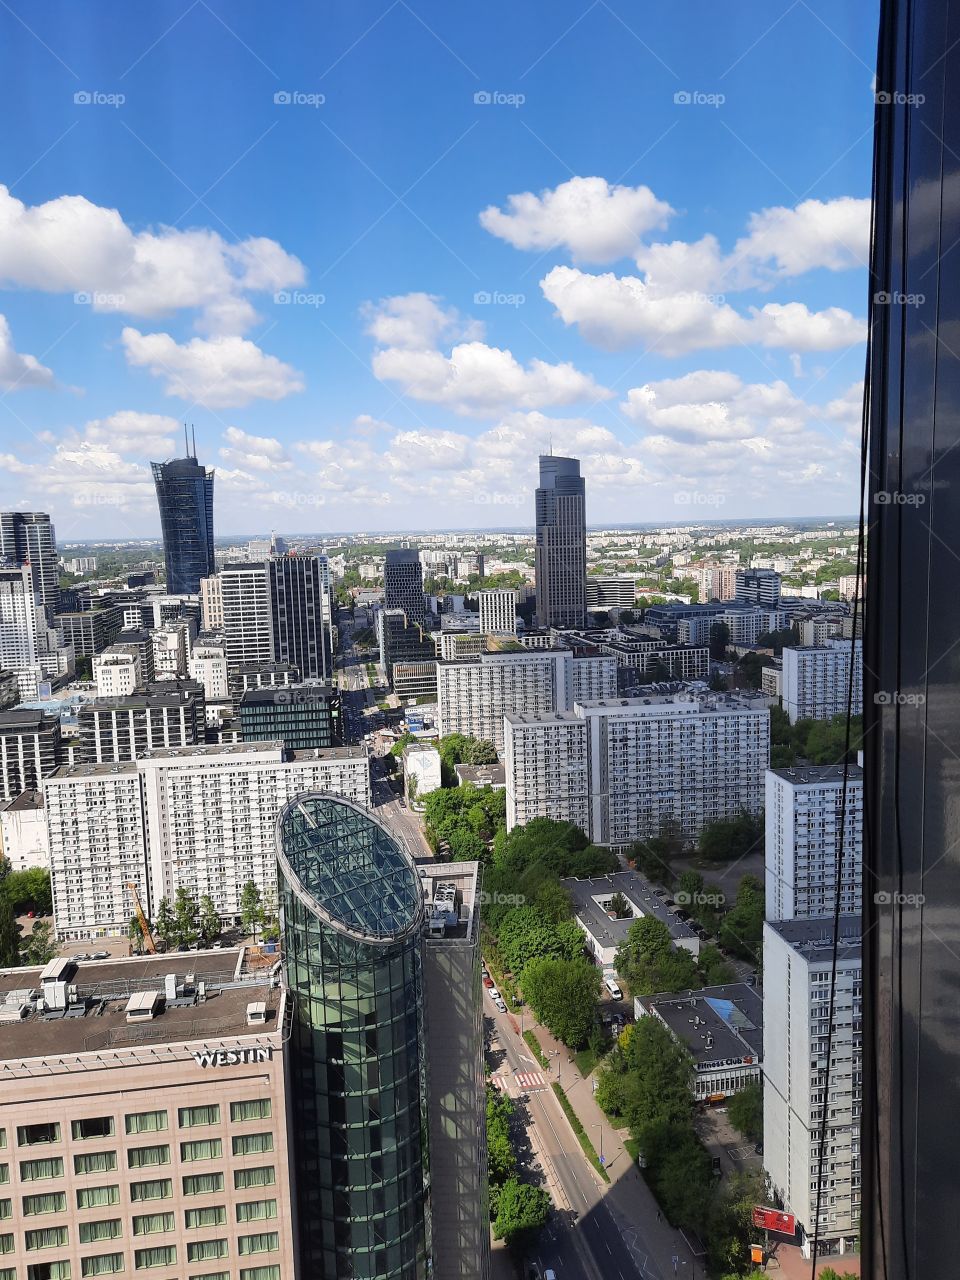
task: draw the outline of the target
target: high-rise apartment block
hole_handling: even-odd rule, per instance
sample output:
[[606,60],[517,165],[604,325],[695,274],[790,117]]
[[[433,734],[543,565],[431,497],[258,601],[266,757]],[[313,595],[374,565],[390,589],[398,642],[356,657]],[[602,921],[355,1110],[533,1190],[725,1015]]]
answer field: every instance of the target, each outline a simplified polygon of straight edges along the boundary
[[[817,1228],[822,1250],[829,1252],[857,1251],[861,1200],[860,1140],[862,1096],[862,1007],[861,918],[857,915],[841,915],[835,959],[832,919],[766,921],[763,932],[764,1032],[764,1166],[774,1190],[788,1211],[795,1215],[806,1256]],[[832,1040],[830,1010],[834,964],[836,968]],[[826,1127],[823,1167],[820,1163],[822,1127]]]
[[38,791],[42,779],[54,771],[61,762],[62,743],[60,722],[57,716],[30,709],[14,709],[0,712],[0,800],[12,800],[25,791]]
[[862,711],[863,667],[862,639],[825,641],[822,646],[784,648],[782,656],[782,704],[792,725],[800,719],[829,719],[838,714],[846,714],[849,706],[851,715],[859,715]]
[[775,609],[780,603],[781,595],[781,575],[771,569],[750,568],[736,570],[736,600],[746,603]]
[[191,630],[196,631],[187,620],[170,622],[154,629],[151,634],[151,640],[153,653],[154,679],[173,679],[186,676],[191,639]]
[[387,551],[384,564],[384,606],[385,610],[402,609],[410,624],[423,624],[426,619],[426,603],[423,588],[423,573],[418,551],[414,549],[392,549]]
[[252,879],[265,892],[276,888],[273,825],[282,806],[302,790],[322,790],[370,805],[369,760],[360,747],[298,752],[286,751],[278,741],[208,747],[198,746],[149,752],[122,764],[85,764],[60,768],[44,780],[56,928],[61,937],[125,936],[134,907],[128,884],[135,883],[145,910],[153,916],[162,897],[172,901],[179,886],[187,888],[196,898],[209,892],[223,920],[239,920],[242,886]]
[[166,569],[166,588],[168,593],[196,595],[200,589],[200,581],[214,572],[213,506],[214,472],[199,464],[195,455],[162,463],[151,463],[158,500]]
[[241,563],[224,564],[218,573],[221,626],[225,641],[228,665],[230,669],[243,665],[270,662],[274,657],[272,614],[267,566],[265,562]]
[[202,632],[219,633],[223,628],[223,607],[221,583],[221,578],[219,574],[200,579],[201,628]]
[[577,459],[546,455],[539,458],[539,483],[535,497],[536,546],[535,550],[536,614],[540,627],[580,627],[584,625],[586,612],[586,537],[585,486]]
[[506,715],[507,829],[536,817],[587,811],[584,829],[594,843],[618,847],[657,835],[665,821],[673,822],[686,836],[695,836],[707,823],[736,816],[742,810],[757,814],[763,806],[763,776],[769,763],[770,717],[764,700],[728,694],[676,695],[628,699],[611,698],[575,704],[572,711]]
[[597,575],[591,574],[586,577],[585,588],[585,601],[587,609],[604,611],[612,609],[633,609],[636,601],[636,593],[637,579],[631,575]]
[[77,714],[79,737],[78,760],[83,763],[103,763],[131,761],[149,751],[202,744],[205,736],[205,705],[202,687],[191,681],[171,681],[157,682],[127,695],[86,702],[79,707]]
[[517,629],[516,592],[512,589],[482,590],[478,593],[479,605],[480,632],[484,634],[515,634]]
[[837,870],[842,852],[840,875],[840,902],[843,915],[860,914],[862,883],[863,779],[861,767],[851,764],[845,767],[841,765],[795,767],[768,770],[766,777],[765,828],[766,919],[774,921],[833,915],[837,896]]
[[19,697],[23,700],[36,699],[42,673],[39,664],[39,627],[38,610],[29,566],[16,567],[0,565],[0,667],[15,673],[18,683]]
[[12,564],[29,566],[35,603],[42,608],[48,621],[52,618],[57,609],[59,597],[59,567],[55,531],[48,514],[40,512],[15,512],[0,512],[0,562],[5,560]]
[[228,667],[225,644],[221,636],[201,635],[194,641],[188,663],[188,670],[190,678],[202,685],[207,703],[226,702],[229,698]]

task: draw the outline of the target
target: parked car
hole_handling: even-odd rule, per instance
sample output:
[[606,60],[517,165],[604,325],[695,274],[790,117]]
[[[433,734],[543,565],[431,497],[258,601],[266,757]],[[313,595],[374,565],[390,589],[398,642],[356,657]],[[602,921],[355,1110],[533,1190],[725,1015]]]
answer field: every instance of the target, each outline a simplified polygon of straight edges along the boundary
[[502,1000],[499,992],[491,981],[488,991],[490,996],[494,1003]]
[[483,985],[489,989],[494,987],[494,982],[488,975],[483,977]]
[[604,984],[612,997],[617,1000],[622,999],[622,991],[613,975],[604,977]]

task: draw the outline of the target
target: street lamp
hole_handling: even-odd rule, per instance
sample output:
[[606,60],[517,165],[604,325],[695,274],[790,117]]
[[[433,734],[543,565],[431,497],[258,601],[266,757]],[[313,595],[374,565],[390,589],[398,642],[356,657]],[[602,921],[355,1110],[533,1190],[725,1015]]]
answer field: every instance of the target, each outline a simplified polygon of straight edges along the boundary
[[600,1164],[604,1165],[603,1149],[602,1145],[603,1127],[601,1123],[592,1123],[590,1127],[596,1127],[599,1131],[599,1156]]
[[556,1050],[552,1051],[548,1051],[549,1056],[557,1057],[558,1073],[558,1084],[560,1083],[561,1077],[561,1069],[562,1065],[561,1052],[560,1050]]

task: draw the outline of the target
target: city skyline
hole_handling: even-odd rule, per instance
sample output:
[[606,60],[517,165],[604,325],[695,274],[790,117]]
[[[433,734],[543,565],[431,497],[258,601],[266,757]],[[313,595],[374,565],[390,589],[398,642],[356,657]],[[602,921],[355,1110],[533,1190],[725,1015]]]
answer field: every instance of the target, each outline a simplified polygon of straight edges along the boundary
[[[242,529],[252,505],[287,530],[411,527],[429,510],[432,525],[498,526],[527,507],[539,451],[580,456],[587,485],[614,521],[630,519],[640,498],[651,517],[840,514],[854,505],[865,311],[873,47],[865,23],[824,3],[783,7],[758,40],[754,22],[704,8],[691,38],[666,14],[646,14],[642,30],[612,3],[583,8],[564,0],[547,17],[504,13],[513,37],[502,43],[478,15],[380,0],[360,13],[305,18],[305,31],[241,5],[221,14],[206,4],[117,22],[109,49],[70,39],[73,19],[62,5],[28,16],[21,77],[7,80],[31,125],[7,137],[0,152],[0,218],[10,252],[0,259],[1,506],[55,507],[61,543],[99,535],[146,537],[157,530],[147,463],[176,455],[184,420],[195,427],[200,454],[217,470],[219,528]],[[410,89],[411,62],[430,89]]]

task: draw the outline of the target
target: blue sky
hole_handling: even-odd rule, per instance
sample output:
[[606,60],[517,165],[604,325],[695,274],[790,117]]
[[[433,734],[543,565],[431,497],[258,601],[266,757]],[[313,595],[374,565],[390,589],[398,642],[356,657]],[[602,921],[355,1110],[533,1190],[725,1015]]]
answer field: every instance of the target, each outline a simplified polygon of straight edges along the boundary
[[0,11],[0,87],[9,126],[0,140],[0,503],[51,509],[62,539],[158,532],[148,461],[176,451],[177,422],[194,423],[201,458],[217,467],[217,532],[474,527],[530,523],[536,454],[548,444],[584,459],[590,522],[848,513],[853,510],[864,330],[875,14],[845,0],[762,0],[641,6],[618,0],[462,6],[431,0],[374,0],[274,7],[237,0],[98,6],[15,1]]

